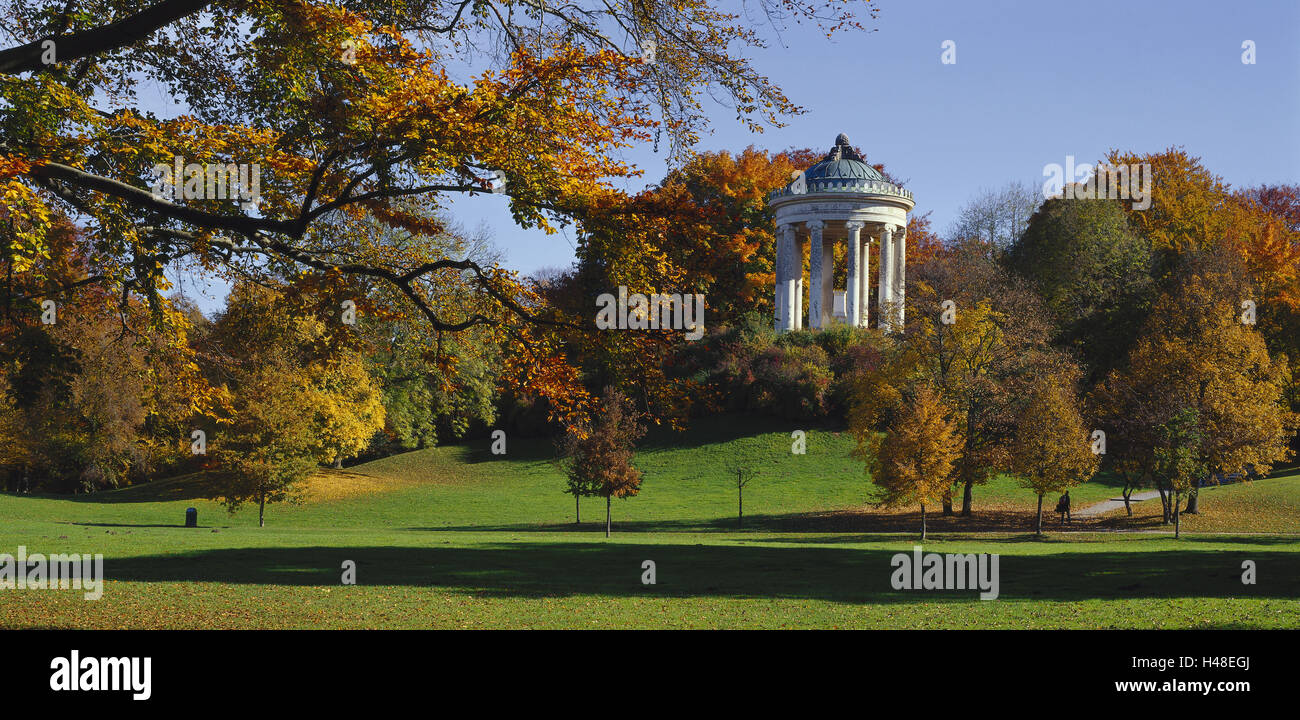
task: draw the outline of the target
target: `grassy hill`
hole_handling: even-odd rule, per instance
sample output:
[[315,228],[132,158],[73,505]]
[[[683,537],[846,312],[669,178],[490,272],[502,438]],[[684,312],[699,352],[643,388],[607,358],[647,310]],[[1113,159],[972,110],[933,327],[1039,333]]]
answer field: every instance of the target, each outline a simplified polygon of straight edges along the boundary
[[[615,522],[621,530],[734,530],[738,498],[728,467],[740,459],[761,473],[745,491],[745,515],[749,528],[817,527],[818,518],[837,510],[861,511],[873,498],[874,488],[861,463],[848,457],[854,442],[846,431],[805,427],[768,419],[733,416],[702,422],[685,434],[653,432],[638,453],[636,463],[646,473],[641,495],[613,503]],[[267,524],[279,527],[435,528],[520,529],[561,528],[574,522],[574,499],[564,493],[564,475],[553,466],[555,451],[547,439],[511,439],[504,457],[490,454],[486,441],[477,446],[462,444],[404,453],[339,471],[324,471],[310,480],[302,504],[269,506]],[[239,527],[256,525],[256,510],[230,515],[208,497],[213,490],[197,477],[188,476],[119,490],[80,496],[24,496],[18,506],[0,497],[0,522],[29,515],[81,523],[179,525],[188,506],[197,507],[204,526]],[[1026,512],[1034,506],[1034,494],[1017,486],[1012,478],[1001,477],[975,489],[976,510],[1013,507]],[[1118,487],[1101,477],[1073,492],[1076,504],[1095,502],[1118,494]],[[603,523],[605,502],[598,498],[582,499],[583,525]],[[792,454],[791,432],[799,428],[807,433],[807,454]]]
[[[637,457],[647,477],[641,496],[615,502],[615,537],[602,537],[603,501],[583,500],[583,526],[573,526],[573,507],[547,441],[510,439],[506,456],[492,456],[484,446],[457,445],[409,453],[314,477],[302,504],[270,506],[265,529],[256,527],[256,508],[228,516],[196,476],[76,498],[0,495],[0,551],[104,553],[108,582],[101,601],[87,602],[76,591],[0,590],[0,627],[1295,627],[1300,624],[1300,536],[1296,536],[1300,474],[1206,491],[1202,515],[1187,522],[1194,535],[1176,542],[1164,534],[1062,533],[1037,542],[1025,535],[1034,496],[1004,477],[976,490],[976,520],[941,521],[926,550],[1000,554],[1002,586],[998,601],[979,601],[972,592],[894,591],[889,585],[890,557],[914,546],[915,513],[869,509],[871,488],[845,432],[732,416],[680,435],[652,434]],[[763,472],[745,492],[746,530],[735,531],[735,490],[726,468],[741,457]],[[1113,496],[1118,489],[1103,480],[1074,492],[1076,506]],[[1243,586],[1238,575],[1244,558],[1259,563],[1260,583]],[[791,455],[790,431],[808,430],[807,455]],[[343,561],[357,562],[358,586],[340,585]],[[1159,503],[1139,505],[1139,519],[1101,519],[1098,526],[1135,524]],[[1195,530],[1243,532],[1253,528],[1275,535],[1197,536]],[[200,509],[200,529],[179,527],[189,505]],[[657,585],[641,584],[643,561],[657,563]],[[975,534],[994,518],[1004,532]]]

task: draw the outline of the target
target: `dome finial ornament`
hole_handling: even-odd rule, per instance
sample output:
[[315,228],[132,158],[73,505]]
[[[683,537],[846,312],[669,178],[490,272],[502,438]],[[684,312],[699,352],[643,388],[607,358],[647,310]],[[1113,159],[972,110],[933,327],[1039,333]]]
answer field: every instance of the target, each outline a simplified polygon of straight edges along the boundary
[[839,133],[835,140],[835,144],[828,154],[825,156],[825,160],[834,161],[838,161],[844,159],[856,160],[860,162],[864,160],[853,148],[846,133]]

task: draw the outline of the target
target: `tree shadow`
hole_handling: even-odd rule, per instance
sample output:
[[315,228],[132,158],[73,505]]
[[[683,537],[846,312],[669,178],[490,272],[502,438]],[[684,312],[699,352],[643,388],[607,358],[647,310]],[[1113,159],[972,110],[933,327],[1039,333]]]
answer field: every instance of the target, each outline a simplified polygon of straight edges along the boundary
[[[788,440],[793,430],[832,432],[843,432],[847,428],[841,423],[824,420],[786,420],[772,416],[743,413],[730,413],[708,418],[701,418],[702,422],[694,422],[681,432],[664,426],[652,426],[638,445],[637,452],[676,451],[694,449],[772,434],[776,434]],[[487,442],[450,446],[461,449],[460,460],[473,464],[511,459],[549,466],[556,457],[556,450],[552,439],[545,437],[510,438],[508,455],[493,455]]]
[[[619,597],[697,597],[813,599],[844,603],[968,602],[977,598],[976,590],[896,590],[890,585],[895,551],[836,547],[782,547],[733,545],[560,542],[490,543],[472,547],[319,547],[222,549],[183,554],[112,559],[104,565],[109,580],[141,582],[208,582],[300,586],[339,585],[344,560],[355,561],[358,585],[446,588],[479,596],[540,598],[591,595]],[[1171,550],[1158,552],[1071,552],[1000,556],[1000,599],[1073,601],[1094,599],[1267,597],[1293,599],[1300,596],[1300,553],[1254,549],[1240,552]],[[1241,560],[1256,561],[1261,584],[1241,584]],[[645,560],[656,562],[657,585],[641,584]],[[901,543],[898,551],[910,556],[908,545]]]
[[107,504],[130,503],[146,503],[197,500],[210,500],[219,497],[218,485],[209,477],[199,472],[167,479],[134,485],[120,489],[73,495],[40,495],[39,497],[82,503]]
[[639,450],[674,450],[693,449],[771,434],[780,435],[788,447],[791,433],[795,430],[827,432],[844,432],[848,428],[844,423],[826,419],[792,420],[752,413],[727,413],[710,418],[712,422],[693,422],[683,431],[675,431],[670,428],[662,426],[652,428],[639,445]]
[[1284,546],[1291,545],[1300,546],[1300,535],[1285,536],[1279,535],[1237,535],[1193,534],[1185,533],[1179,542],[1200,543],[1262,545],[1271,545]]
[[[183,523],[169,524],[129,523],[87,522],[57,521],[61,524],[64,524],[84,527],[129,528],[187,528]],[[218,526],[198,525],[190,529],[211,529]]]
[[[172,502],[205,500],[219,503],[222,488],[217,480],[205,473],[193,473],[185,475],[134,485],[118,489],[72,495],[46,494],[23,495],[12,493],[2,493],[18,498],[39,498],[83,503],[106,504]],[[330,480],[336,482],[356,478],[369,478],[369,475],[348,469],[340,470],[321,468],[317,472],[328,473]]]
[[[734,515],[712,518],[637,520],[614,520],[614,530],[624,532],[688,532],[841,533],[888,533],[919,534],[921,523],[919,511],[883,511],[871,509],[849,509],[808,512],[746,515],[742,526]],[[1035,521],[1034,511],[991,508],[978,511],[969,517],[928,514],[927,529],[935,533],[990,532],[1032,534]],[[593,532],[604,528],[603,518],[600,522],[575,523],[523,523],[409,527],[405,530],[464,532]],[[1080,518],[1063,526],[1044,517],[1044,532],[1085,531],[1105,527]]]

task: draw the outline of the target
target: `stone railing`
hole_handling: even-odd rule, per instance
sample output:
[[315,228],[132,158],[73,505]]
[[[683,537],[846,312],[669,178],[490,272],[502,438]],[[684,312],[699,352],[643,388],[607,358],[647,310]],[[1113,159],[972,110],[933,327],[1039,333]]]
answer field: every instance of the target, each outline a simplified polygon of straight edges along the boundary
[[769,193],[769,200],[818,193],[854,193],[897,196],[912,200],[912,192],[888,182],[850,178],[819,178],[806,182],[806,189],[801,192],[793,191],[793,184]]

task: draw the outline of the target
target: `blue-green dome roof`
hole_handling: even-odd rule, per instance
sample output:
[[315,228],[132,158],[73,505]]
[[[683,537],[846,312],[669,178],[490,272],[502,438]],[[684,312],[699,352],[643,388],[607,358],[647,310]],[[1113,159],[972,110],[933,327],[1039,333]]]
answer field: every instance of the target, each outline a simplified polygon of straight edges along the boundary
[[835,146],[823,159],[806,170],[784,188],[773,192],[772,197],[813,193],[855,193],[896,195],[911,199],[911,193],[889,181],[882,173],[866,163],[862,157],[853,149],[846,135],[842,133],[835,139]]
[[837,146],[837,150],[844,149],[839,154],[834,151],[826,158],[807,169],[804,173],[805,180],[809,181],[825,179],[829,180],[846,179],[887,181],[883,174],[860,159],[852,149],[846,146]]

